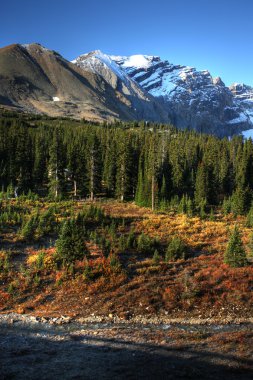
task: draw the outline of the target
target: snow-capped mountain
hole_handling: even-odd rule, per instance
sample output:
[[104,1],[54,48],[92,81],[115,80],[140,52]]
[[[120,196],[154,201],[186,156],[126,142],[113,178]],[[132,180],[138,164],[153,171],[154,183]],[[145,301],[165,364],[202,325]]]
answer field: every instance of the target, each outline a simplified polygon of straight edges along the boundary
[[220,78],[213,78],[208,71],[199,71],[191,67],[173,64],[156,56],[143,55],[121,56],[109,56],[97,50],[80,56],[70,63],[56,52],[35,43],[24,45],[15,44],[0,49],[0,105],[24,111],[43,113],[53,116],[64,116],[95,121],[132,120],[141,120],[167,123],[171,123],[180,128],[187,128],[223,136],[230,136],[253,128],[253,89],[247,85],[234,84],[230,88],[226,87]]
[[252,128],[252,115],[249,111],[249,101],[245,99],[239,99],[233,91],[224,85],[221,78],[213,78],[208,70],[202,71],[198,71],[194,68],[186,66],[172,64],[167,61],[162,61],[158,56],[136,55],[128,57],[110,56],[112,60],[144,89],[153,96],[159,99],[167,111],[170,119],[173,124],[180,128],[193,128],[199,131],[214,133],[221,136],[237,133],[243,130]]
[[[141,119],[153,121],[158,121],[158,119],[163,122],[168,122],[168,115],[158,101],[153,97],[134,80],[109,56],[98,50],[85,54],[83,54],[71,62],[84,70],[92,72],[102,77],[115,91],[118,96],[136,112],[137,119]],[[159,111],[159,118],[157,114]]]

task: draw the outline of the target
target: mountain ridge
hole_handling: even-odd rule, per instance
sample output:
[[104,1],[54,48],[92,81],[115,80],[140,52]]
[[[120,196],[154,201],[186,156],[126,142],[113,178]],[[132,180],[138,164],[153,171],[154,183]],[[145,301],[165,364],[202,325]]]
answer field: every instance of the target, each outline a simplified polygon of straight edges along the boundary
[[220,77],[213,78],[208,70],[199,71],[193,67],[180,65],[175,65],[166,60],[162,61],[158,56],[143,56],[146,60],[143,65],[139,64],[140,58],[136,66],[134,63],[139,56],[131,56],[129,57],[117,57],[113,58],[127,73],[152,95],[160,99],[168,110],[169,116],[173,124],[180,128],[192,128],[201,131],[204,129],[216,134],[225,134],[228,127],[234,132],[235,130],[239,131],[253,126],[253,115],[249,109],[251,105],[240,102],[240,98],[234,96],[234,94],[228,86],[227,88]]
[[65,116],[96,121],[131,120],[135,119],[140,120],[147,118],[160,122],[167,121],[166,117],[162,118],[159,106],[157,112],[155,101],[148,95],[135,104],[136,111],[132,106],[131,99],[126,98],[120,91],[116,91],[102,76],[88,70],[84,70],[63,58],[60,54],[36,44],[29,44],[25,45],[15,44],[5,48],[0,49],[0,100],[1,104],[22,109],[29,112],[43,113],[53,116]]
[[0,48],[0,104],[7,107],[11,107],[30,112],[43,113],[53,116],[64,116],[95,121],[132,120],[143,120],[161,123],[171,123],[181,129],[195,129],[196,131],[215,134],[222,137],[232,135],[253,128],[253,89],[249,86],[241,84],[234,84],[229,87],[225,85],[220,77],[213,78],[208,70],[199,71],[193,67],[174,64],[157,56],[136,54],[131,56],[122,56],[108,55],[98,50],[83,54],[70,62],[53,50],[48,49],[37,43],[30,44],[15,44]]

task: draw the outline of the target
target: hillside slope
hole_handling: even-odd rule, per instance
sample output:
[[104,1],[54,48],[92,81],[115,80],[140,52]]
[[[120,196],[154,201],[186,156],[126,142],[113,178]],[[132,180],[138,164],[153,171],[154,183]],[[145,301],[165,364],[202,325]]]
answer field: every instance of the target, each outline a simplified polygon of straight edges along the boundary
[[85,118],[98,121],[119,119],[128,120],[141,120],[146,118],[157,121],[166,121],[166,117],[162,120],[161,113],[156,111],[156,106],[149,95],[140,94],[138,101],[134,102],[134,94],[128,94],[116,89],[98,73],[94,73],[89,70],[82,69],[65,59],[57,53],[47,49],[38,44],[22,45],[16,44],[0,49],[0,101],[3,105],[15,107],[32,112],[42,112],[52,116],[68,116],[78,118]]

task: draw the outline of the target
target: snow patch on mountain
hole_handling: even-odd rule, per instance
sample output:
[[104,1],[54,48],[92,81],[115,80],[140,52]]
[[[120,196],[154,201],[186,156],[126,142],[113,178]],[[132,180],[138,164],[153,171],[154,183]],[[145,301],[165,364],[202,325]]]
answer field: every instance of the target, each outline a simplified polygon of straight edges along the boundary
[[246,114],[244,113],[240,113],[238,117],[228,121],[229,124],[237,124],[245,122],[248,122],[248,118]]
[[[122,67],[127,68],[127,67],[144,68],[142,69],[148,68],[151,64],[152,56],[138,55],[133,55],[129,57],[125,57],[124,62],[122,65]],[[113,60],[113,57],[112,58]]]
[[242,83],[235,83],[230,86],[230,89],[234,96],[238,104],[242,106],[246,115],[248,118],[249,122],[253,125],[253,88]]

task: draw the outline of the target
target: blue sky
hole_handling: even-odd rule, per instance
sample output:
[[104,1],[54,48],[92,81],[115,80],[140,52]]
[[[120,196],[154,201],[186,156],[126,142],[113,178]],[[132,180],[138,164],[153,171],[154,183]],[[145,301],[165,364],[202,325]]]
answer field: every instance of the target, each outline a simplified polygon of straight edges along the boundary
[[253,45],[252,41],[253,29],[253,0],[124,0],[37,0],[8,0],[1,3],[0,47],[16,42],[20,43],[39,42],[43,45],[59,52],[67,59],[73,59],[80,54],[93,50],[99,49],[108,54],[122,55],[141,54],[158,55],[172,62],[196,67],[200,69],[209,69],[212,75],[221,76],[227,85],[233,82],[243,82],[253,86]]

